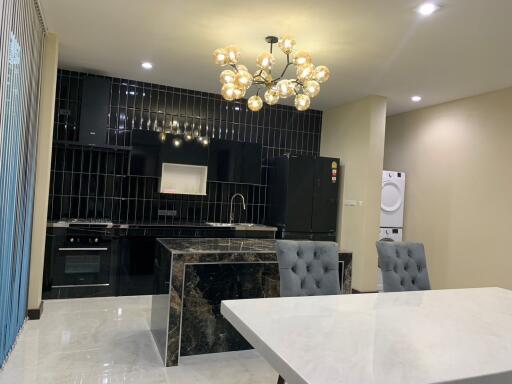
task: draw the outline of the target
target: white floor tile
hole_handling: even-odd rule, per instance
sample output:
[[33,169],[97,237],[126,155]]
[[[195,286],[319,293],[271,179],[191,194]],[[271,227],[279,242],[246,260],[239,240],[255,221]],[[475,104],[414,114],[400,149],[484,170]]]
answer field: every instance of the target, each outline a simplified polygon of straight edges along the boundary
[[169,383],[176,384],[273,384],[277,379],[277,375],[267,363],[254,351],[245,351],[183,357],[178,367],[165,368],[157,351],[148,326],[151,307],[151,296],[96,298],[46,301],[42,319],[27,323],[10,358],[0,376],[0,384],[25,384],[40,383],[47,384],[122,384],[126,383],[149,384]]

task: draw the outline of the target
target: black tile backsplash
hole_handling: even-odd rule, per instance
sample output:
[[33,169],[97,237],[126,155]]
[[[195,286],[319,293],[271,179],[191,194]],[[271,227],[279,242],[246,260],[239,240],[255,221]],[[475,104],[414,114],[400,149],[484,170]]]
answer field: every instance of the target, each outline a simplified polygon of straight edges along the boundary
[[[80,89],[83,78],[91,74],[59,70],[58,75],[48,219],[53,221],[63,219],[104,219],[119,223],[165,224],[182,222],[193,223],[208,221],[224,222],[228,220],[230,196],[235,193],[241,193],[246,197],[247,211],[242,210],[238,199],[235,212],[236,221],[245,222],[264,223],[269,203],[267,182],[268,160],[287,153],[306,156],[319,156],[322,112],[315,110],[300,112],[291,107],[281,105],[265,106],[259,113],[249,111],[244,100],[227,103],[220,95],[116,78],[112,79],[109,114],[106,118],[108,147],[103,148],[83,146],[78,144],[80,113]],[[158,193],[159,177],[129,176],[131,130],[158,131],[168,129],[174,122],[178,122],[181,129],[199,129],[202,136],[220,139],[263,144],[261,185],[214,182],[207,182],[207,196],[170,195]]]

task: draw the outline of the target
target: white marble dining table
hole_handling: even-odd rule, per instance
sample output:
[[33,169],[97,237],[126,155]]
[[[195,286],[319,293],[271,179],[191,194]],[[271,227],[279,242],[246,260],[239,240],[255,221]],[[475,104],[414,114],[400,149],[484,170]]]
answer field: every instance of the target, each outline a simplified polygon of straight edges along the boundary
[[429,383],[512,384],[512,291],[499,288],[476,288],[472,289],[440,290],[392,293],[236,300],[222,301],[221,313],[273,367],[290,384],[420,384]]

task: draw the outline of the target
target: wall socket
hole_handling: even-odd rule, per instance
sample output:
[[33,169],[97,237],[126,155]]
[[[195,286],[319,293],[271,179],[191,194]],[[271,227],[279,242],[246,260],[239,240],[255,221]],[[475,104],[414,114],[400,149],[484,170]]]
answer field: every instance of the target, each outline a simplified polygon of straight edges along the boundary
[[344,202],[344,206],[356,207],[357,206],[363,206],[363,201],[353,200],[345,200]]

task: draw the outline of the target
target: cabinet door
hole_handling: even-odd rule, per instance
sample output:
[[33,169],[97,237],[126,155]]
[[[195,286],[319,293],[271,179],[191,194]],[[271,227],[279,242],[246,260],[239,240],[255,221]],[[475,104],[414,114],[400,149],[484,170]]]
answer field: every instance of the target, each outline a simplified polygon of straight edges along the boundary
[[108,117],[111,80],[107,78],[93,77],[86,77],[83,81],[80,118],[79,135],[80,144],[90,144],[97,145],[106,144],[107,125]]
[[318,158],[315,162],[314,189],[313,195],[312,222],[312,228],[313,232],[330,232],[336,230],[338,206],[338,200],[340,176],[339,160],[331,158]]
[[312,211],[313,189],[315,170],[315,162],[309,158],[289,158],[289,175],[287,196],[288,200],[286,228],[287,232],[311,232],[311,227]]
[[148,295],[153,293],[154,275],[154,263],[157,241],[155,237],[130,237],[122,239],[121,244],[121,248],[119,254],[119,295],[123,296],[136,295]]

